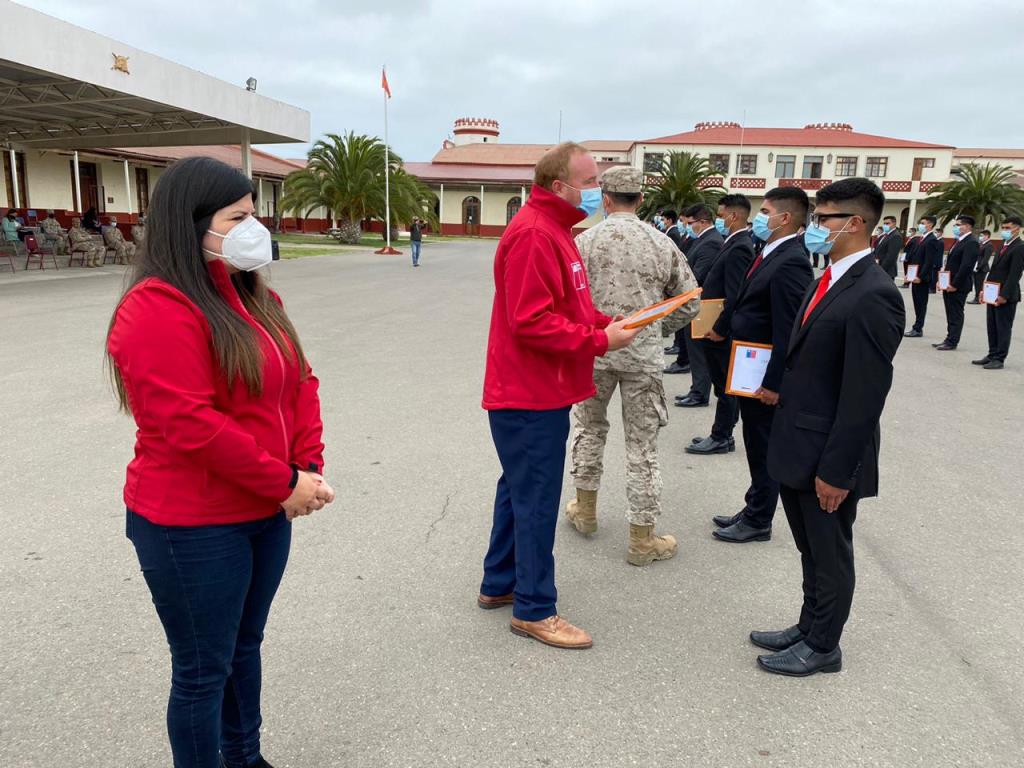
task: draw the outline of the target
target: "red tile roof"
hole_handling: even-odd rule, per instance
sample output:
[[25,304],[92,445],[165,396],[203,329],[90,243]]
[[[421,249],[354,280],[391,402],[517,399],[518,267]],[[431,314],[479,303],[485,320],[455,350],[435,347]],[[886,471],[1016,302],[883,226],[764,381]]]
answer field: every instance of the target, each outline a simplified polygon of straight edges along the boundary
[[425,182],[450,183],[499,183],[529,186],[532,182],[534,173],[532,164],[528,166],[514,165],[478,165],[449,163],[419,163],[408,162],[403,165],[407,172]]
[[[111,154],[121,157],[169,163],[189,156],[201,156],[212,157],[239,169],[242,167],[240,145],[214,145],[210,146],[190,146],[101,149],[88,150],[92,154]],[[295,170],[305,167],[304,163],[281,158],[254,148],[251,152],[254,175],[277,179],[282,179]]]
[[651,144],[728,145],[767,146],[773,147],[797,146],[869,148],[911,148],[952,149],[951,146],[899,139],[854,132],[850,126],[839,126],[827,124],[807,126],[803,128],[765,128],[749,127],[743,128],[737,123],[700,123],[691,131],[647,140],[639,143]]

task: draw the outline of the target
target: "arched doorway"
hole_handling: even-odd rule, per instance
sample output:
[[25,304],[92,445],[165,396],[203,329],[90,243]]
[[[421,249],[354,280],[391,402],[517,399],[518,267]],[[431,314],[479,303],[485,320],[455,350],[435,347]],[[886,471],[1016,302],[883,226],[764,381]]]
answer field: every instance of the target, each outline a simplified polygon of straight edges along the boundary
[[905,233],[908,231],[909,219],[909,208],[903,208],[900,215],[900,221],[899,225],[902,232]]
[[522,204],[521,198],[519,196],[515,196],[508,201],[507,206],[506,224],[510,224],[514,216],[518,213],[521,208]]
[[462,207],[462,218],[464,230],[464,234],[471,236],[479,236],[481,200],[474,196],[468,196],[463,200]]

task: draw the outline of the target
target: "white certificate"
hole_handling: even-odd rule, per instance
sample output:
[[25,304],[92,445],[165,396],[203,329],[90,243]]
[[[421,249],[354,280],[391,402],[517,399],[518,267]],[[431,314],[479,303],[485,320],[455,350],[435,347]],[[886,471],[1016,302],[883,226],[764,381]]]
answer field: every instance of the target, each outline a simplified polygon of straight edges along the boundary
[[943,291],[949,289],[951,286],[951,273],[946,270],[938,272],[938,285],[937,283],[938,290]]
[[983,303],[995,305],[1000,293],[1001,287],[1001,283],[985,281],[983,287]]
[[734,341],[732,345],[731,355],[727,381],[727,394],[749,397],[754,397],[757,390],[761,387],[771,356],[772,349],[771,345],[758,344],[746,342]]
[[919,271],[920,267],[916,264],[911,264],[907,266],[906,276],[905,278],[907,282],[912,282],[919,277]]

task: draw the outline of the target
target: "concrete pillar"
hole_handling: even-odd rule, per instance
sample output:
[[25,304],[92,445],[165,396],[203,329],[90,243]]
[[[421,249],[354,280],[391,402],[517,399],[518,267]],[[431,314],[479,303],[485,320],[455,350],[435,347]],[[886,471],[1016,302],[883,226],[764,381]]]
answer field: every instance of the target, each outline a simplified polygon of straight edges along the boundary
[[16,155],[14,149],[10,149],[9,152],[13,191],[13,208],[21,208],[19,182],[17,170]]
[[82,213],[81,191],[80,185],[79,154],[76,150],[73,155],[73,165],[74,185],[76,212],[80,214]]
[[131,189],[129,171],[129,164],[127,160],[123,161],[125,185],[126,189],[127,211],[129,218],[133,213],[133,206],[131,196]]
[[250,132],[246,126],[241,129],[241,150],[242,172],[250,179],[252,179],[252,163],[250,137]]
[[264,202],[263,183],[263,179],[261,176],[258,180],[256,210],[256,216],[260,217],[264,215]]
[[439,203],[439,234],[443,234],[444,212],[444,185],[443,182],[440,186]]
[[916,199],[911,198],[909,206],[908,221],[908,230],[915,230],[917,225],[916,207],[917,203]]

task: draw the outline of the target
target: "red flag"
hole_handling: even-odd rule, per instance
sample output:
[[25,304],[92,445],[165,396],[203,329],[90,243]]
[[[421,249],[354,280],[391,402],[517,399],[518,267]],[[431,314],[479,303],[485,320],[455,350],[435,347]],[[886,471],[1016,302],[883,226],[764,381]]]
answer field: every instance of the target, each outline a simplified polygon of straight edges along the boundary
[[382,67],[382,77],[381,86],[386,94],[387,98],[391,98],[392,95],[390,90],[389,85],[386,74],[386,70]]

